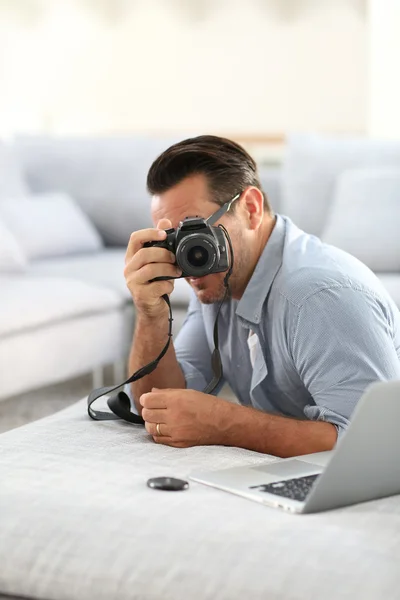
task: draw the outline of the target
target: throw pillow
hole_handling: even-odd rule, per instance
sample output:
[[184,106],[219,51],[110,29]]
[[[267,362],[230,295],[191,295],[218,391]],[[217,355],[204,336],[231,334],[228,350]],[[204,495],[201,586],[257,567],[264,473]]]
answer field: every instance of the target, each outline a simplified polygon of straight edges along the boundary
[[0,202],[0,217],[17,239],[28,259],[31,260],[98,251],[102,246],[100,235],[79,206],[67,195],[63,193],[55,193],[35,196],[17,201],[12,200]]
[[27,261],[22,249],[13,235],[4,224],[0,220],[0,273],[12,273],[25,271],[27,267]]
[[12,147],[0,141],[0,201],[5,198],[19,198],[24,196],[29,193],[28,188],[23,178],[22,173]]
[[36,193],[42,194],[55,190],[63,190],[76,200],[97,228],[106,244],[126,247],[132,231],[153,226],[150,213],[151,200],[146,190],[146,181],[147,173],[154,159],[170,145],[182,138],[155,138],[140,136],[92,138],[58,138],[33,136],[32,138],[19,138],[16,142],[16,148],[31,188]]
[[318,135],[303,134],[289,135],[282,171],[282,212],[293,220],[297,226],[310,233],[320,236],[324,227],[327,213],[330,207],[337,177],[346,170],[357,168],[370,168],[389,167],[400,168],[400,141],[383,140],[376,140],[359,137],[338,136],[334,137]]
[[332,207],[328,217],[326,226],[321,236],[322,240],[350,253],[359,259],[376,272],[400,272],[400,169],[381,168],[379,169],[356,169],[343,173],[338,179]]

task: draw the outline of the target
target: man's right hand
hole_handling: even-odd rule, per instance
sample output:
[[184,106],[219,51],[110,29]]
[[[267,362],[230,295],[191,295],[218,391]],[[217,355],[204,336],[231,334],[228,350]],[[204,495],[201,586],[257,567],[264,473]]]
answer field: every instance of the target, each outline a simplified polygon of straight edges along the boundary
[[[131,293],[137,311],[147,317],[156,318],[165,314],[168,308],[162,296],[171,293],[175,287],[173,279],[178,277],[182,274],[180,269],[175,264],[175,255],[165,248],[153,247],[143,247],[145,242],[154,241],[162,241],[166,239],[166,234],[164,230],[172,227],[171,221],[162,218],[157,225],[157,229],[144,229],[135,232],[131,235],[126,254],[124,274],[127,286]],[[150,282],[155,277],[170,277],[170,280]]]

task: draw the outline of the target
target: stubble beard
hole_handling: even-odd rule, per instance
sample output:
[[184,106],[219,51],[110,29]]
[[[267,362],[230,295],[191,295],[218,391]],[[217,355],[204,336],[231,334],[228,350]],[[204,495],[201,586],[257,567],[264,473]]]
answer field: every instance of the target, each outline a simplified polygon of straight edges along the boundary
[[[235,253],[234,260],[234,266],[232,274],[228,281],[230,293],[231,296],[236,297],[241,296],[243,286],[246,279],[246,275],[250,259],[250,253],[241,240],[242,244],[237,246],[242,248],[241,249],[240,253]],[[226,272],[218,274],[218,282],[214,283],[213,288],[210,289],[206,283],[195,291],[196,294],[200,302],[205,305],[213,304],[222,301],[225,296],[226,288],[224,284],[224,280],[226,276]]]

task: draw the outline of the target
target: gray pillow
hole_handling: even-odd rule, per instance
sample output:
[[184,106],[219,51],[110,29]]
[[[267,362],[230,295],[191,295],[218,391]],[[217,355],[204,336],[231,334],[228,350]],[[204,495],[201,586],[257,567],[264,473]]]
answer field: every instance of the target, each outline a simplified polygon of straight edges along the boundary
[[342,174],[338,179],[331,209],[329,213],[326,225],[321,236],[322,240],[348,252],[359,259],[376,272],[400,272],[400,169],[386,168],[379,169],[360,169],[350,170]]
[[0,216],[18,242],[28,260],[42,259],[52,257],[95,252],[101,249],[102,245],[101,237],[84,212],[70,197],[63,193],[54,193],[29,197],[18,201],[11,200],[0,202]]
[[310,233],[320,236],[323,230],[334,191],[335,182],[340,174],[349,169],[358,168],[393,167],[400,168],[400,141],[387,141],[373,140],[361,137],[333,137],[305,134],[295,134],[288,137],[287,147],[282,170],[282,212],[290,217],[301,228]]
[[107,245],[126,246],[133,231],[152,226],[150,214],[150,198],[146,190],[146,179],[148,170],[155,158],[178,138],[126,137],[86,138],[67,138],[35,137],[19,138],[16,142],[17,153],[26,171],[28,183],[36,194],[61,190],[71,195],[80,205],[98,229]]

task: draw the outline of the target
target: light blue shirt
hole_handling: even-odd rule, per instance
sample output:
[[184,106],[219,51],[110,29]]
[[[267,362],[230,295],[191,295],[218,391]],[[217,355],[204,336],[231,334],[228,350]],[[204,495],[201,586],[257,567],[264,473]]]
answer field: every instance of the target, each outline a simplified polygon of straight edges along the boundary
[[[278,215],[276,224],[240,301],[230,299],[222,307],[219,320],[219,337],[224,376],[241,404],[267,412],[302,419],[326,421],[336,425],[339,437],[347,426],[354,408],[368,385],[377,380],[400,379],[400,312],[376,276],[362,263],[348,254],[300,230],[288,218]],[[188,387],[201,391],[212,378],[211,354],[214,347],[213,330],[218,304],[201,305],[193,293],[186,319],[175,341],[175,350]],[[253,367],[248,342],[250,331],[256,334]]]

